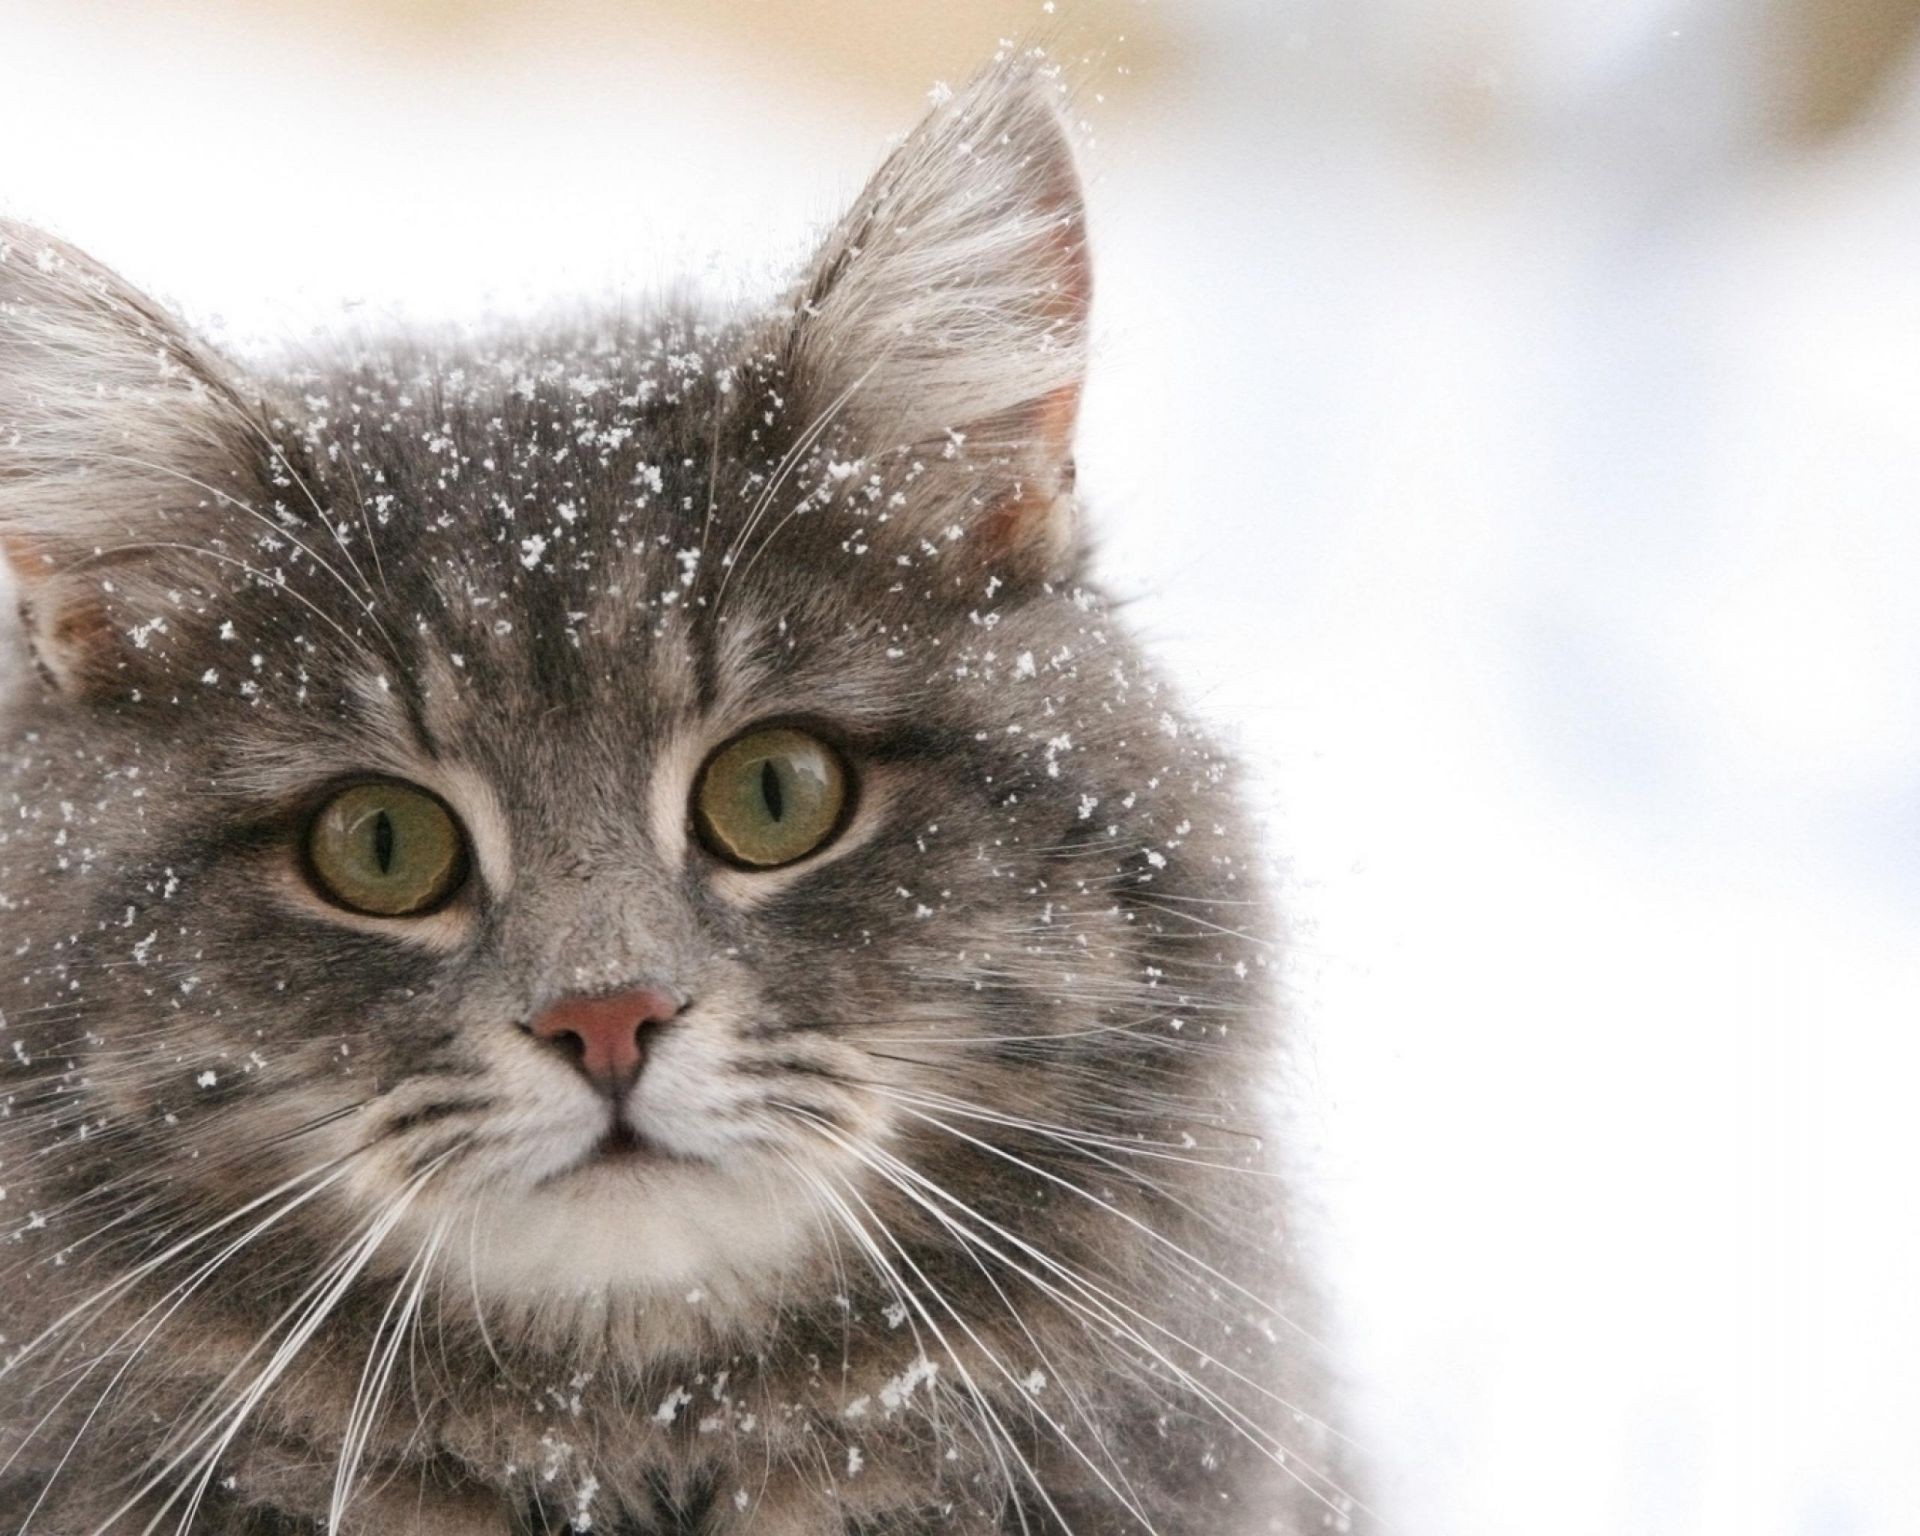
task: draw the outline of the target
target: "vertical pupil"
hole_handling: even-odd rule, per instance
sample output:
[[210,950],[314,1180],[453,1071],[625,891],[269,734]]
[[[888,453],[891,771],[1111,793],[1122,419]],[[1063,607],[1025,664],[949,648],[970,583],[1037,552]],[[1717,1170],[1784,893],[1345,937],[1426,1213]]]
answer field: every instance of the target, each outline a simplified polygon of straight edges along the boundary
[[376,813],[372,829],[373,839],[373,849],[377,866],[383,875],[391,874],[395,847],[395,832],[391,816],[383,810]]
[[765,760],[762,765],[760,777],[760,787],[767,810],[774,821],[780,821],[783,816],[783,795],[779,775],[771,760]]

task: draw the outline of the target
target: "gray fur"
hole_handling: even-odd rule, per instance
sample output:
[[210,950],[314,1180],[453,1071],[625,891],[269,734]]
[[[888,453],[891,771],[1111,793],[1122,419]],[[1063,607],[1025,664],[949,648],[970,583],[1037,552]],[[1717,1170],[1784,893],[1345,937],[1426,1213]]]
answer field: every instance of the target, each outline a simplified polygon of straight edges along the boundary
[[[1276,1163],[1257,1133],[1276,1033],[1263,905],[1230,770],[1083,576],[1067,446],[1085,351],[1087,271],[1072,164],[1042,83],[1003,69],[937,111],[886,166],[785,309],[719,325],[686,316],[364,353],[325,370],[249,381],[117,279],[30,230],[0,230],[0,521],[44,677],[16,688],[0,727],[0,1335],[0,1525],[39,1532],[598,1532],[866,1536],[1033,1531],[1211,1533],[1343,1529],[1352,1507]],[[307,890],[293,849],[326,786],[371,771],[427,785],[469,828],[476,875],[449,910],[414,922],[349,917]],[[802,719],[840,743],[862,786],[846,833],[811,860],[764,875],[721,869],[688,834],[690,776],[718,742],[763,718]],[[556,995],[645,980],[692,997],[635,1088],[634,1114],[663,1155],[633,1167],[583,1167],[603,1106],[525,1027]]]

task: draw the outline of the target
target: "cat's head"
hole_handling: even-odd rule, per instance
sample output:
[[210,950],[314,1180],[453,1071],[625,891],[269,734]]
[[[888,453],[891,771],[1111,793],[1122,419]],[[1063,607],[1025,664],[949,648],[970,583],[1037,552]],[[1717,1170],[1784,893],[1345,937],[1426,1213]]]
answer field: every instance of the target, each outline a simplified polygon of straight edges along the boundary
[[431,1246],[504,1309],[633,1294],[735,1318],[825,1269],[833,1242],[1027,1210],[1047,1193],[1030,1157],[1100,1159],[1099,1139],[1229,1114],[1211,1079],[1249,967],[1214,904],[1244,894],[1222,765],[1184,723],[1081,577],[1070,449],[1086,357],[1090,274],[1070,150],[1043,87],[1000,78],[942,104],[878,173],[786,307],[750,322],[588,326],[440,348],[401,346],[257,383],[209,353],[165,313],[74,251],[17,228],[0,237],[0,530],[41,681],[13,706],[0,826],[15,1119],[102,1199],[268,1224],[260,1243],[352,1256],[391,1226],[401,1261]]

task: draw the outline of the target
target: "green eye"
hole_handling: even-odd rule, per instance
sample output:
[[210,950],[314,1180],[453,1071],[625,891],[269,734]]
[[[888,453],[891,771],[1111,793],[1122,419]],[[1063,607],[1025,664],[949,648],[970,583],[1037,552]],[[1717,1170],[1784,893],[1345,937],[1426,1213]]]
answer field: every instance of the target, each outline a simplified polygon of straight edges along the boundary
[[323,895],[343,907],[362,914],[386,917],[417,917],[438,907],[457,890],[465,875],[465,845],[458,824],[441,802],[424,791],[402,783],[381,781],[354,785],[339,792],[321,809],[308,830],[306,850],[312,879]]
[[707,763],[696,791],[694,815],[703,840],[713,853],[732,864],[764,870],[793,862],[820,848],[839,830],[848,802],[848,774],[839,756],[829,745],[802,731],[784,726],[751,730],[721,748]]

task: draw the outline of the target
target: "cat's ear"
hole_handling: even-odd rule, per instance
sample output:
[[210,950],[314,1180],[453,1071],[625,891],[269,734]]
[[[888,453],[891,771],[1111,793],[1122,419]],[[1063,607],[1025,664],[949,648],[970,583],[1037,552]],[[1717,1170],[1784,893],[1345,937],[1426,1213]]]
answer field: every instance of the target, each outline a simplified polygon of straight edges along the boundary
[[994,566],[1044,578],[1065,574],[1075,557],[1072,442],[1085,372],[1092,283],[1079,180],[1051,84],[1025,69],[1001,68],[937,106],[883,165],[826,244],[804,286],[791,332],[789,359],[807,421],[841,421],[862,455],[917,467],[907,515],[915,539],[941,544],[957,536]]
[[13,571],[30,643],[43,670],[64,690],[81,695],[106,690],[120,668],[121,621],[131,614],[163,615],[182,581],[208,583],[209,570],[190,556],[237,500],[257,430],[226,369],[153,302],[69,246],[18,224],[0,220],[0,552]]

